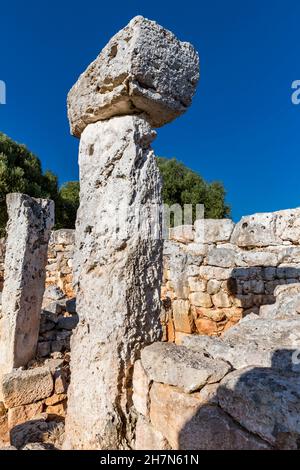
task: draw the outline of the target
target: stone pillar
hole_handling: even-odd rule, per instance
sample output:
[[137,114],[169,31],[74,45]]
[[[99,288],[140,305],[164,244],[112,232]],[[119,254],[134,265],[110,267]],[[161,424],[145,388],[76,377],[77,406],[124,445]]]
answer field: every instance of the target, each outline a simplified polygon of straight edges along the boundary
[[5,262],[4,289],[2,295],[2,316],[0,320],[0,375],[27,364],[35,355],[39,332],[40,314],[45,283],[45,268],[47,261],[47,250],[50,233],[54,223],[54,204],[51,200],[34,199],[24,194],[14,193],[7,195],[7,206],[9,218],[7,229],[7,236]]
[[162,269],[161,198],[161,181],[154,154],[150,145],[156,133],[151,128],[160,126],[182,114],[190,103],[198,78],[198,57],[191,45],[179,42],[173,35],[152,21],[137,16],[111,40],[99,56],[81,76],[69,94],[67,102],[72,135],[81,136],[79,155],[80,177],[80,206],[77,217],[74,274],[77,292],[77,311],[81,319],[71,341],[71,383],[69,389],[65,448],[86,449],[118,449],[130,447],[134,422],[131,415],[132,397],[132,368],[141,348],[161,338],[160,311],[160,289]]

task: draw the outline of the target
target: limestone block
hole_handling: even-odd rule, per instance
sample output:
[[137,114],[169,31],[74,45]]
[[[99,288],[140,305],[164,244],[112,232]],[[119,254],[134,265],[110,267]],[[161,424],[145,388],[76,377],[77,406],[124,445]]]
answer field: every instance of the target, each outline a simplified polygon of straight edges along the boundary
[[8,409],[8,428],[11,429],[19,424],[24,423],[27,421],[31,420],[41,413],[43,409],[43,401],[38,401],[40,402],[32,403],[27,405],[23,405]]
[[171,449],[170,445],[164,437],[159,431],[155,430],[149,421],[140,415],[138,418],[136,426],[136,433],[135,450],[167,450]]
[[174,300],[172,305],[173,309],[173,318],[175,329],[176,331],[180,331],[184,333],[191,333],[193,329],[193,321],[190,309],[190,304],[188,300]]
[[6,195],[7,207],[9,218],[7,229],[7,235],[5,265],[5,282],[2,297],[2,317],[0,321],[0,375],[11,370],[16,367],[25,366],[34,357],[38,341],[39,327],[39,320],[45,284],[45,268],[47,261],[47,248],[51,229],[54,223],[54,203],[48,200],[34,199],[24,194],[15,193]]
[[31,403],[36,402],[51,395],[53,388],[53,379],[48,367],[37,367],[37,368],[26,370],[17,369],[10,373],[6,374],[2,377],[2,382],[1,384],[3,399],[6,408],[10,408]]
[[194,277],[189,277],[188,280],[189,287],[191,292],[205,292],[206,288],[206,281],[197,279]]
[[207,335],[212,336],[218,334],[218,328],[217,324],[214,320],[207,318],[196,318],[195,323],[197,330],[200,335]]
[[189,297],[191,305],[197,306],[200,307],[208,308],[212,306],[212,302],[211,298],[209,294],[204,292],[193,292]]
[[200,276],[204,279],[209,280],[213,279],[220,280],[225,280],[230,279],[233,274],[233,270],[235,274],[236,271],[229,268],[224,268],[209,266],[201,266],[200,269]]
[[208,294],[213,295],[220,291],[221,286],[221,282],[215,279],[210,279],[207,283],[207,290]]
[[212,296],[212,301],[215,307],[220,308],[227,308],[231,307],[232,303],[232,302],[229,296],[225,292],[221,291],[218,292],[218,293]]
[[193,241],[194,239],[194,229],[193,225],[184,225],[182,226],[178,226],[170,229],[169,234],[169,235],[170,240],[173,240],[180,243],[187,244]]
[[160,127],[185,112],[191,103],[199,77],[199,58],[193,47],[188,42],[181,42],[171,33],[154,22],[140,16],[131,19],[129,24],[112,38],[96,59],[81,76],[68,95],[68,114],[73,135],[80,136],[86,126],[97,121],[107,119],[117,115],[128,115],[144,112],[153,127]]
[[234,223],[229,219],[200,219],[195,222],[195,243],[208,243],[227,242],[229,241],[234,227]]
[[187,392],[192,392],[200,389],[207,383],[214,383],[219,381],[230,369],[229,364],[221,360],[214,360],[204,352],[198,351],[195,353],[182,346],[178,346],[168,343],[156,343],[143,349],[141,356],[142,364],[147,374],[149,379],[178,387],[183,389]]
[[230,268],[235,266],[236,252],[236,251],[230,248],[226,248],[218,247],[217,248],[213,248],[209,250],[207,257],[207,264],[213,266],[221,267],[226,268]]
[[277,372],[271,369],[255,367],[257,368],[249,367],[233,372],[223,379],[217,393],[221,407],[245,428],[254,433],[278,448],[289,449],[298,449],[300,430],[300,378],[299,374],[290,375]]
[[152,426],[164,435],[174,450],[218,450],[269,449],[268,444],[252,435],[234,423],[234,421],[223,411],[219,407],[206,404],[199,394],[188,395],[173,387],[161,384],[154,383],[150,393],[151,399],[151,404],[150,413]]
[[277,254],[272,252],[264,251],[246,251],[242,250],[238,252],[236,258],[236,262],[237,266],[246,266],[244,267],[253,266],[264,266],[269,267],[273,267],[277,266],[279,260]]
[[266,246],[279,245],[283,242],[287,242],[299,244],[300,234],[300,208],[296,209],[280,211],[271,213],[262,213],[249,216],[243,217],[240,222],[236,225],[231,238],[231,242],[241,247],[262,247]]
[[140,414],[144,416],[148,416],[149,395],[150,381],[144,369],[140,360],[135,362],[132,382],[133,386],[133,403],[136,409]]

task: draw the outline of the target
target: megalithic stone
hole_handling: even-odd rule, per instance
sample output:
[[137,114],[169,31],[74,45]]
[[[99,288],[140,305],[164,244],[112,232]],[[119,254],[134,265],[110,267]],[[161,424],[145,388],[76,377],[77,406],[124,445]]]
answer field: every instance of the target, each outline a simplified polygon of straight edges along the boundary
[[2,296],[2,316],[0,320],[0,375],[27,364],[35,355],[38,339],[41,307],[45,284],[45,267],[47,263],[47,253],[49,237],[54,223],[54,204],[51,200],[35,199],[23,194],[13,193],[6,196],[7,206],[9,218],[7,226],[4,285]]
[[111,40],[96,60],[78,80],[68,96],[68,108],[72,134],[81,137],[79,155],[80,177],[80,207],[77,215],[74,272],[77,295],[77,309],[80,319],[71,341],[71,381],[68,393],[65,448],[86,449],[118,449],[130,447],[135,419],[131,416],[132,398],[132,370],[141,348],[161,338],[160,311],[160,290],[162,270],[161,195],[161,179],[151,144],[156,134],[151,127],[162,125],[184,112],[190,103],[198,78],[198,57],[191,45],[178,41],[173,34],[151,21],[138,16]]

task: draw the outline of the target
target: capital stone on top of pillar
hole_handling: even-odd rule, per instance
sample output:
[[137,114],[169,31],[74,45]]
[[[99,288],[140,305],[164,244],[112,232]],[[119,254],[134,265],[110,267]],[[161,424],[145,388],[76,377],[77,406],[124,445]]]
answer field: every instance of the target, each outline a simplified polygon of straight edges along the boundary
[[192,45],[187,42],[181,42],[170,32],[156,23],[141,16],[137,16],[131,20],[129,24],[112,38],[104,48],[95,61],[91,63],[70,91],[68,97],[68,113],[72,135],[79,137],[88,124],[107,119],[115,116],[144,113],[147,119],[152,127],[160,127],[184,113],[191,103],[199,78],[199,57]]

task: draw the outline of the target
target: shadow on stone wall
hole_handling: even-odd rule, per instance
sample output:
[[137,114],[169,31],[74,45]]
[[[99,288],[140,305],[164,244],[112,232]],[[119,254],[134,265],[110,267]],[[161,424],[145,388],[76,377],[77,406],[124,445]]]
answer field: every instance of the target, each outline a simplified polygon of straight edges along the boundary
[[233,268],[231,277],[228,279],[227,284],[228,293],[238,300],[241,308],[242,307],[247,314],[249,309],[255,313],[259,313],[260,306],[269,305],[275,303],[275,297],[274,292],[277,286],[300,283],[300,268],[292,267],[282,267],[268,266],[264,267],[260,266],[252,266],[254,267],[237,268]]
[[295,357],[299,359],[299,351],[292,349],[281,349],[274,352],[271,367],[248,367],[231,372],[224,377],[214,395],[210,398],[209,402],[199,407],[197,411],[181,430],[179,436],[179,450],[185,450],[265,450],[269,449],[300,450],[300,395],[299,380],[300,364],[295,364]]

